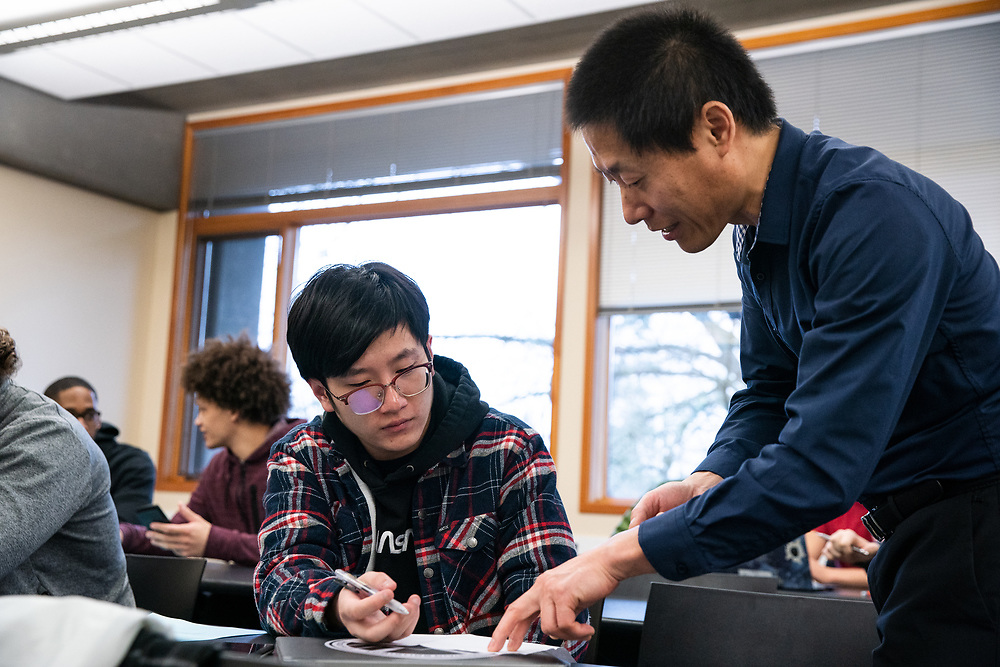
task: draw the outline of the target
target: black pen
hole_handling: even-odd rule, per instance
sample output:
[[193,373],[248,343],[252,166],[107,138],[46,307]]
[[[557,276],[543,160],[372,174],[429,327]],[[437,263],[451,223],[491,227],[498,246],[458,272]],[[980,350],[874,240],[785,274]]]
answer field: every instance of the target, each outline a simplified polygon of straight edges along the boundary
[[[336,569],[333,574],[334,578],[338,580],[344,587],[364,597],[376,595],[379,591],[366,584],[353,575],[341,569]],[[393,598],[387,605],[382,607],[382,611],[387,615],[393,612],[408,616],[409,612],[405,606]]]

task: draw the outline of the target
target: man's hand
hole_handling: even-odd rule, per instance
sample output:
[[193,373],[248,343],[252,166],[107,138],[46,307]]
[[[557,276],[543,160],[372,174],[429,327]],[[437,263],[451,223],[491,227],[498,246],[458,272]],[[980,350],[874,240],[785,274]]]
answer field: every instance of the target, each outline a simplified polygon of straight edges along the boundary
[[199,515],[188,508],[185,503],[180,503],[177,510],[188,523],[172,523],[152,522],[146,534],[152,544],[158,547],[172,551],[180,556],[191,557],[199,557],[204,554],[212,524]]
[[694,472],[685,480],[674,482],[668,482],[646,493],[631,511],[630,528],[638,526],[641,522],[680,505],[710,489],[723,480],[722,476],[709,472]]
[[551,637],[574,640],[587,639],[595,633],[592,626],[578,622],[575,617],[585,608],[611,593],[622,579],[653,570],[638,544],[637,530],[633,529],[616,535],[603,544],[552,569],[541,573],[531,588],[508,606],[488,645],[489,651],[499,651],[507,641],[508,650],[514,651],[519,648],[531,624],[536,617],[540,617],[542,631]]
[[343,588],[329,604],[326,614],[328,619],[333,618],[353,636],[367,642],[392,641],[406,637],[412,633],[419,618],[420,604],[420,596],[413,594],[404,604],[410,614],[391,613],[387,615],[380,610],[393,599],[396,584],[387,574],[380,572],[367,572],[358,578],[379,592],[376,596],[362,597],[350,590]]

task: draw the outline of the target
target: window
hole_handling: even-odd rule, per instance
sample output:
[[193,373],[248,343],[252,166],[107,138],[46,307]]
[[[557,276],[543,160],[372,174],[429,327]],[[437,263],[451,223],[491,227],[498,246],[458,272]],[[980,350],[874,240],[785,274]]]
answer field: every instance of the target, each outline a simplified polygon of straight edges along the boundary
[[[585,461],[582,506],[589,511],[622,512],[649,488],[664,481],[686,477],[704,455],[724,417],[729,396],[743,385],[734,359],[738,348],[739,291],[728,234],[699,255],[690,256],[650,235],[643,226],[630,227],[622,222],[617,189],[605,184],[601,237],[599,306],[596,320],[595,387],[589,462]],[[803,43],[752,52],[776,96],[780,115],[803,130],[818,129],[857,144],[869,145],[933,178],[966,205],[988,249],[1000,253],[1000,214],[993,202],[1000,185],[1000,131],[995,123],[982,123],[979,113],[1000,103],[1000,14],[985,14],[951,21],[931,22],[859,36]]]
[[[301,286],[317,269],[332,263],[357,263],[373,259],[389,263],[414,279],[426,296],[431,316],[430,327],[434,354],[453,358],[467,367],[489,405],[517,416],[539,431],[548,444],[552,415],[551,390],[561,212],[558,205],[550,205],[377,220],[312,225],[300,231],[294,283]],[[293,391],[294,415],[315,415],[321,410],[305,382],[297,381]]]
[[437,96],[432,92],[231,122],[209,122],[191,128],[188,208],[181,214],[187,246],[180,259],[176,292],[182,306],[171,342],[172,357],[158,488],[188,491],[210,458],[193,423],[196,407],[179,386],[180,368],[186,355],[212,337],[246,333],[286,365],[293,387],[291,416],[312,418],[321,408],[294,367],[284,341],[284,314],[295,290],[319,268],[335,262],[387,261],[415,279],[429,300],[434,352],[463,362],[491,406],[522,418],[549,441],[552,418],[553,365],[562,217],[562,87],[565,70],[470,86],[470,92]]

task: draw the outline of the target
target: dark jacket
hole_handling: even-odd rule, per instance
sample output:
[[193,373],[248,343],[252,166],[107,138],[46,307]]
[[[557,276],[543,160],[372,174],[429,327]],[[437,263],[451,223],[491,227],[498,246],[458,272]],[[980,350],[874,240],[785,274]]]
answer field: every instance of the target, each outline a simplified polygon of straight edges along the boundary
[[[233,561],[240,564],[255,565],[259,559],[257,533],[263,518],[263,498],[267,477],[267,463],[271,446],[293,427],[305,421],[300,419],[281,419],[272,427],[265,440],[252,455],[242,462],[227,449],[221,451],[210,460],[188,502],[188,507],[211,523],[212,527],[203,556]],[[168,555],[173,553],[153,546],[145,536],[146,528],[137,525],[122,524],[123,545],[126,552]],[[178,513],[171,519],[175,523],[183,523],[184,519]]]
[[135,523],[137,519],[135,512],[138,508],[152,502],[156,476],[156,468],[151,458],[147,452],[137,447],[116,441],[119,431],[113,424],[105,422],[93,438],[107,460],[111,477],[111,494],[117,513],[119,521],[123,523]]

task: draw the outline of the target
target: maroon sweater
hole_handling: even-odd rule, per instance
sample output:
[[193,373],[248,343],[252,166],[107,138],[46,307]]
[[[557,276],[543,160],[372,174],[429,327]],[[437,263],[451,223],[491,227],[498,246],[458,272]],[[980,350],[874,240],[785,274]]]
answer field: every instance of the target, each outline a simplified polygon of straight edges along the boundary
[[[227,449],[212,456],[188,502],[188,508],[213,524],[205,548],[204,557],[233,561],[240,564],[256,565],[259,559],[257,535],[263,516],[263,495],[266,489],[267,463],[271,446],[297,424],[305,423],[303,419],[281,419],[273,426],[262,444],[243,463]],[[145,537],[146,529],[139,525],[121,523],[123,548],[126,553],[175,555],[171,552],[156,547]],[[186,522],[177,512],[171,520],[175,523]]]

